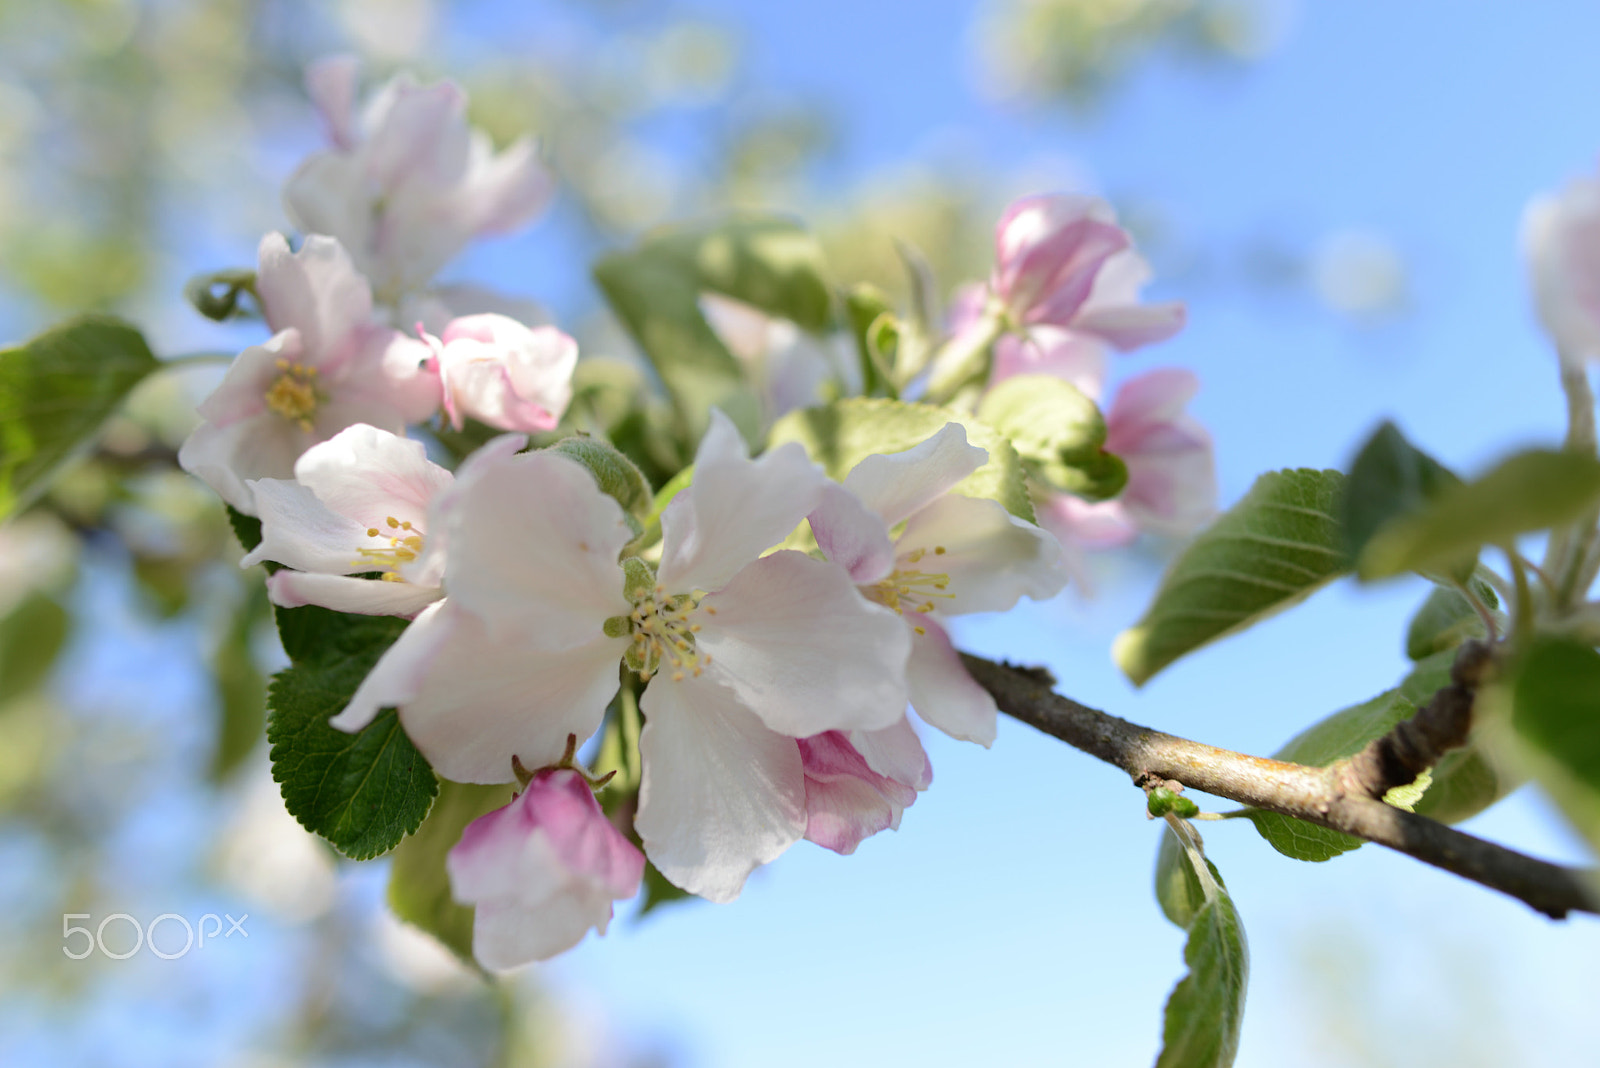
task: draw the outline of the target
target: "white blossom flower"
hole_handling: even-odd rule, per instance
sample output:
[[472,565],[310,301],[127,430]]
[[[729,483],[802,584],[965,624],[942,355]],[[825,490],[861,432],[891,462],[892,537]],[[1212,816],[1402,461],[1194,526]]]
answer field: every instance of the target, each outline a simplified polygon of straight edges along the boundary
[[1523,220],[1522,237],[1540,319],[1565,360],[1600,360],[1600,179],[1589,176],[1572,181],[1559,195],[1541,196],[1528,205]]
[[269,234],[261,242],[256,286],[265,320],[274,333],[266,343],[248,348],[237,357],[214,392],[197,407],[204,421],[181,447],[178,462],[242,513],[256,514],[247,480],[290,477],[296,459],[312,446],[359,422],[397,432],[437,410],[440,395],[437,378],[425,369],[429,347],[372,321],[370,289],[338,242],[328,237],[310,236],[299,251],[291,254],[283,235]]
[[760,399],[764,427],[789,411],[822,403],[828,399],[828,384],[838,381],[846,394],[860,390],[852,343],[842,335],[822,340],[801,329],[794,321],[769,315],[754,306],[708,290],[700,295],[698,302],[702,315],[724,346],[741,362]]
[[[969,445],[962,425],[951,422],[924,442],[900,453],[871,455],[852,468],[841,485],[830,486],[810,521],[818,543],[828,558],[846,569],[865,597],[900,614],[913,638],[907,680],[912,705],[924,720],[954,737],[990,745],[995,737],[997,709],[993,698],[968,675],[940,622],[947,615],[1010,609],[1023,594],[1039,600],[1052,597],[1066,585],[1059,544],[1048,532],[1013,516],[996,501],[966,497],[950,489],[988,461],[986,450]],[[891,539],[891,530],[903,522],[903,531]],[[875,763],[873,770],[885,775],[887,767]]]
[[719,902],[736,898],[749,871],[774,858],[806,832],[805,781],[797,739],[832,730],[886,729],[903,715],[909,632],[892,612],[859,596],[849,576],[830,564],[793,551],[762,552],[781,541],[819,502],[826,480],[797,445],[780,446],[752,462],[732,422],[716,411],[696,457],[694,482],[670,502],[662,517],[662,563],[652,579],[637,560],[624,569],[617,556],[632,536],[620,507],[576,461],[545,451],[502,457],[459,473],[448,511],[447,602],[427,609],[386,653],[333,725],[352,731],[366,725],[381,707],[395,706],[410,737],[442,776],[461,782],[507,782],[514,754],[528,767],[556,763],[569,733],[585,739],[599,726],[624,658],[649,682],[641,698],[643,778],[635,827],[655,865],[678,886]]
[[572,377],[578,358],[577,344],[570,336],[551,326],[528,327],[502,315],[480,314],[451,320],[438,339],[426,338],[434,348],[433,362],[442,383],[444,409],[454,429],[460,430],[467,416],[495,428],[513,431],[542,431],[554,428],[572,398]]
[[516,230],[536,216],[549,200],[553,182],[538,160],[534,142],[525,137],[496,154],[486,133],[467,124],[465,94],[450,81],[419,86],[409,75],[398,75],[376,92],[357,116],[353,111],[358,64],[351,57],[335,57],[311,66],[306,85],[329,130],[332,148],[309,157],[289,180],[283,193],[287,212],[301,232],[329,234],[340,239],[372,282],[383,304],[393,303],[420,289],[473,238]]
[[453,898],[475,908],[472,955],[486,968],[501,970],[552,957],[576,945],[592,927],[603,935],[613,915],[613,901],[630,898],[638,892],[646,858],[608,822],[581,772],[557,766],[538,771],[512,803],[474,820],[445,858]]

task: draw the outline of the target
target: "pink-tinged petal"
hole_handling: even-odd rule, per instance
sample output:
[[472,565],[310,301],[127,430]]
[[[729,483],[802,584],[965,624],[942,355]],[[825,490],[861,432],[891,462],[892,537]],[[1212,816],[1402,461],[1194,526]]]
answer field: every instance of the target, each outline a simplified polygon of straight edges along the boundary
[[1199,379],[1193,372],[1178,368],[1162,368],[1136,376],[1122,384],[1113,400],[1111,411],[1107,413],[1108,443],[1113,424],[1118,428],[1125,446],[1132,443],[1140,430],[1153,425],[1167,423],[1182,412],[1199,390]]
[[412,698],[424,679],[439,648],[450,639],[456,614],[443,612],[448,601],[438,601],[422,610],[395,642],[382,655],[352,696],[346,707],[328,721],[337,729],[353,733],[362,729],[374,720],[382,709],[399,706]]
[[[295,479],[327,506],[360,528],[360,536],[348,545],[367,544],[366,528],[378,528],[383,535],[390,535],[389,517],[422,533],[428,529],[428,510],[432,498],[452,483],[451,472],[428,460],[423,443],[360,423],[307,450],[295,464]],[[333,570],[325,567],[311,567],[279,560],[301,570]]]
[[420,340],[395,332],[378,336],[373,344],[381,353],[373,379],[376,395],[395,409],[404,423],[415,423],[431,417],[440,406],[442,399],[442,385],[436,372],[430,365],[432,350]]
[[241,560],[241,568],[272,560],[298,570],[339,575],[375,570],[373,565],[360,559],[357,550],[359,546],[376,544],[367,537],[367,526],[329,508],[310,488],[297,482],[277,479],[258,479],[248,483],[261,521],[262,535],[259,545]]
[[306,159],[286,181],[283,191],[283,203],[287,217],[300,233],[335,234],[362,271],[370,274],[374,267],[370,253],[373,240],[372,196],[358,158],[349,155],[329,152],[316,154]]
[[991,379],[991,385],[1017,375],[1034,374],[1048,375],[1067,381],[1091,399],[1099,400],[1107,372],[1106,343],[1096,337],[1047,325],[1031,327],[1024,335],[1004,335],[995,344],[995,359]]
[[871,511],[850,491],[834,483],[825,487],[822,503],[807,517],[818,544],[831,562],[845,569],[853,582],[859,585],[875,583],[889,574],[894,564],[895,552],[885,522]]
[[842,484],[890,526],[895,525],[943,494],[987,462],[987,450],[967,444],[965,427],[953,421],[922,442],[901,452],[871,455],[857,463]]
[[268,594],[274,604],[287,608],[314,605],[345,613],[413,617],[445,594],[438,586],[426,587],[403,582],[391,582],[340,575],[280,570],[267,579]]
[[278,365],[280,360],[298,360],[303,352],[299,332],[293,328],[279,332],[263,344],[246,348],[231,362],[216,389],[198,404],[197,410],[202,419],[219,427],[267,413],[266,394],[282,372]]
[[489,137],[480,130],[472,130],[468,166],[460,198],[470,212],[465,224],[471,236],[483,236],[510,233],[530,222],[547,207],[555,191],[555,180],[539,159],[537,143],[524,136],[496,154]]
[[[1026,322],[1070,326],[1088,299],[1098,273],[1107,261],[1129,247],[1130,238],[1124,230],[1112,224],[1084,221],[1069,227],[1036,250],[1022,266],[1018,289],[1007,302],[1016,316]],[[1035,270],[1043,271],[1054,267],[1053,273],[1034,275]]]
[[295,460],[316,438],[271,412],[218,427],[210,423],[202,423],[181,446],[178,456],[179,466],[202,480],[230,505],[244,514],[256,515],[256,504],[246,482],[264,478],[287,479],[291,477]]
[[587,895],[564,895],[542,903],[537,910],[491,902],[480,903],[475,910],[473,930],[473,956],[482,966],[492,971],[506,971],[534,961],[547,960],[576,946],[593,926],[603,936],[612,915],[613,905],[600,894],[592,892]]
[[347,150],[355,144],[354,115],[356,91],[360,61],[355,55],[334,55],[314,62],[308,66],[305,75],[305,87],[326,128],[331,142],[340,149]]
[[828,730],[881,729],[898,720],[905,708],[904,667],[910,649],[907,629],[895,613],[862,598],[844,570],[794,551],[779,551],[757,561],[740,572],[724,589],[704,598],[694,620],[703,628],[697,636],[699,650],[712,656],[706,675],[714,675],[772,730],[797,738]]
[[914,636],[907,674],[912,706],[925,722],[956,739],[975,742],[987,748],[992,745],[996,735],[997,707],[992,696],[972,679],[961,662],[944,629],[930,618],[922,623],[925,633]]
[[1108,204],[1100,198],[1084,194],[1037,194],[1017,199],[1003,213],[996,227],[996,256],[997,272],[1009,282],[1021,258],[1052,234],[1076,222],[1090,220],[1111,223],[1116,219]]
[[1571,182],[1558,194],[1539,197],[1527,206],[1522,225],[1522,245],[1529,269],[1537,309],[1541,322],[1565,360],[1600,359],[1600,180],[1588,175]]
[[799,522],[819,504],[827,479],[796,442],[780,446],[751,461],[740,433],[725,415],[713,408],[709,428],[697,451],[693,483],[674,498],[662,514],[663,550],[657,578],[670,593],[718,589],[765,550],[783,541]]
[[766,354],[769,343],[769,330],[772,320],[770,316],[753,306],[718,293],[707,291],[700,294],[698,304],[701,314],[723,345],[737,358],[751,362],[759,360]]
[[1054,535],[1065,546],[1069,543],[1091,550],[1103,550],[1128,545],[1138,537],[1138,527],[1127,515],[1120,500],[1088,502],[1068,494],[1057,494],[1037,509],[1040,525]]
[[423,87],[402,76],[391,82],[380,121],[371,122],[376,113],[369,110],[368,140],[361,146],[368,180],[380,189],[396,189],[408,184],[447,185],[460,181],[466,171],[469,149],[469,129],[465,120],[466,96],[456,85],[446,80]]
[[617,555],[632,536],[620,505],[600,490],[586,468],[562,456],[548,453],[529,453],[503,458],[462,473],[450,497],[446,533],[450,543],[446,583],[454,599],[488,621],[490,631],[500,636],[514,631],[521,639],[551,650],[580,645],[601,635],[605,619],[629,612]]
[[805,784],[797,741],[767,729],[732,692],[707,676],[675,683],[659,677],[648,686],[640,702],[646,721],[639,741],[644,771],[635,826],[650,860],[675,885],[713,901],[728,902],[737,898],[750,871],[776,858],[805,833]]
[[886,729],[872,731],[851,731],[848,736],[850,742],[874,772],[902,783],[918,791],[925,790],[932,782],[932,768],[924,747],[908,717],[904,717]]
[[951,299],[947,315],[947,325],[949,333],[953,335],[960,335],[977,326],[981,319],[989,298],[989,291],[986,284],[978,282],[968,282],[958,287]]
[[1198,379],[1188,371],[1164,368],[1129,380],[1118,393],[1107,416],[1107,448],[1123,458],[1129,470],[1129,482],[1119,499],[1127,516],[1144,529],[1175,536],[1187,535],[1207,523],[1215,513],[1217,492],[1214,453],[1210,435],[1200,423],[1182,410],[1198,388]]
[[904,809],[916,800],[917,788],[875,772],[843,733],[832,731],[798,741],[806,780],[807,812],[806,839],[844,855],[853,853],[863,839],[886,829],[897,829]]
[[572,397],[571,377],[578,358],[577,342],[556,328],[547,326],[531,329],[503,316],[485,314],[455,320],[445,329],[437,359],[445,389],[447,411],[458,428],[465,415],[503,430],[540,431],[553,428]]
[[1186,323],[1186,308],[1181,302],[1168,302],[1163,304],[1110,307],[1085,313],[1074,320],[1073,329],[1101,338],[1120,351],[1125,352],[1166,340],[1180,332]]
[[397,705],[408,736],[441,776],[458,782],[493,783],[512,779],[511,757],[517,756],[527,768],[554,764],[561,758],[569,734],[585,740],[597,729],[618,686],[618,665],[625,642],[600,635],[586,644],[552,652],[544,651],[513,635],[500,640],[471,614],[453,606],[446,617],[449,635],[428,653],[425,669],[403,699],[387,702]]
[[895,546],[901,570],[941,574],[947,577],[945,589],[934,591],[925,603],[945,615],[1009,610],[1022,595],[1040,601],[1055,596],[1068,580],[1060,565],[1060,545],[1050,533],[1011,515],[998,502],[949,494],[913,515]]
[[371,290],[365,278],[358,273],[347,252],[335,239],[315,234],[307,237],[299,251],[291,254],[284,236],[273,232],[262,239],[258,253],[257,289],[267,324],[276,331],[291,327],[299,329],[304,349],[304,362],[328,370],[345,342],[358,331],[370,327],[372,308]]

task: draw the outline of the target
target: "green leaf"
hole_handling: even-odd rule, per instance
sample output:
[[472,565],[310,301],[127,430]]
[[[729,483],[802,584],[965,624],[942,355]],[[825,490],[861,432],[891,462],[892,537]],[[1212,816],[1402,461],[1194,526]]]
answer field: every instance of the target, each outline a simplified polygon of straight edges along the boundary
[[1112,651],[1117,665],[1139,686],[1180,657],[1295,604],[1349,569],[1334,511],[1344,477],[1337,472],[1296,469],[1263,474],[1246,495],[1190,544],[1169,568],[1153,602],[1137,625],[1118,636]]
[[342,615],[313,606],[278,610],[279,635],[293,665],[275,675],[269,693],[268,737],[274,778],[279,783],[287,808],[306,828],[325,837],[340,852],[355,859],[367,859],[390,850],[424,820],[438,787],[432,770],[404,732],[393,709],[385,710],[364,729],[351,735],[329,725],[328,720],[343,709],[375,662],[406,626],[406,620],[388,617]]
[[[1406,655],[1413,660],[1420,660],[1433,654],[1453,649],[1468,639],[1486,637],[1488,632],[1483,620],[1467,596],[1458,588],[1450,586],[1436,586],[1410,621],[1405,640]],[[1475,577],[1472,581],[1472,589],[1484,606],[1492,610],[1499,604],[1492,587]]]
[[513,795],[512,784],[470,785],[440,779],[434,807],[416,831],[397,846],[393,853],[387,895],[389,905],[398,917],[435,937],[465,962],[476,967],[472,952],[474,909],[457,903],[452,897],[445,862],[448,851],[456,845],[468,823],[510,802]]
[[1056,490],[1072,493],[1089,500],[1104,500],[1118,495],[1127,483],[1127,468],[1120,458],[1104,451],[1107,429],[1099,407],[1073,385],[1061,379],[1044,375],[1022,375],[1009,378],[988,390],[977,411],[980,418],[1009,439],[1033,477]]
[[1200,887],[1203,900],[1191,913],[1184,956],[1189,972],[1174,988],[1166,1004],[1162,1049],[1155,1068],[1228,1068],[1236,1057],[1240,1037],[1248,978],[1248,951],[1243,927],[1230,896],[1215,873],[1215,868],[1201,854],[1196,836],[1196,848],[1180,851]]
[[[1395,519],[1418,513],[1442,491],[1460,484],[1460,479],[1431,456],[1412,445],[1392,422],[1385,421],[1371,436],[1353,460],[1340,503],[1340,516],[1351,561],[1358,560],[1375,534]],[[1467,580],[1476,564],[1476,545],[1459,559],[1448,562],[1441,579]]]
[[699,310],[698,299],[702,291],[714,290],[796,323],[803,329],[820,332],[832,325],[832,294],[827,284],[820,247],[811,235],[788,219],[745,215],[705,228],[663,230],[646,239],[635,250],[609,255],[594,265],[594,276],[610,305],[653,364],[672,397],[687,436],[696,440],[705,432],[711,407],[720,407],[752,441],[760,421],[759,403],[738,360],[726,350]]
[[654,865],[647,860],[643,880],[643,894],[641,906],[635,920],[641,920],[660,906],[692,899],[693,895],[671,883]]
[[245,601],[235,613],[231,626],[212,658],[212,677],[219,710],[218,734],[209,772],[212,782],[220,781],[243,763],[261,739],[266,717],[267,683],[255,661],[251,646],[252,634],[257,622],[264,618],[267,606],[266,588],[258,584],[253,586]]
[[101,426],[136,385],[160,366],[140,333],[128,324],[107,316],[84,316],[54,328],[22,345],[0,350],[0,519],[15,511],[43,490],[60,467],[75,454],[89,446]]
[[1600,500],[1600,458],[1565,451],[1529,450],[1509,456],[1478,480],[1441,490],[1420,512],[1390,520],[1369,539],[1358,559],[1358,573],[1362,579],[1376,579],[1405,572],[1444,568],[1474,552],[1482,545],[1508,545],[1520,534],[1548,529],[1577,520]]
[[35,592],[26,597],[0,621],[0,706],[33,690],[46,681],[70,633],[72,620],[67,610],[54,599],[42,593]]
[[[1156,897],[1164,915],[1179,928],[1188,929],[1198,911],[1205,903],[1204,889],[1180,842],[1168,826],[1164,831],[1158,851],[1154,882]],[[1221,884],[1221,875],[1208,858],[1206,862],[1213,877]]]
[[262,536],[261,521],[258,517],[246,515],[229,506],[225,506],[231,528],[240,544],[247,553],[254,550],[259,545]]
[[989,461],[953,489],[969,497],[995,499],[1014,515],[1033,523],[1035,518],[1020,459],[1008,441],[985,423],[949,410],[928,405],[877,398],[847,398],[825,406],[791,412],[776,422],[769,433],[768,448],[797,440],[832,479],[842,480],[855,465],[870,454],[900,452],[919,444],[951,422],[963,423],[970,443],[988,450]]
[[1511,686],[1512,726],[1525,747],[1533,775],[1593,848],[1600,852],[1600,651],[1556,637],[1540,636],[1519,660]]
[[869,283],[860,283],[845,294],[845,307],[862,370],[863,395],[897,397],[892,372],[895,342],[898,335],[897,316],[893,305],[887,295]]

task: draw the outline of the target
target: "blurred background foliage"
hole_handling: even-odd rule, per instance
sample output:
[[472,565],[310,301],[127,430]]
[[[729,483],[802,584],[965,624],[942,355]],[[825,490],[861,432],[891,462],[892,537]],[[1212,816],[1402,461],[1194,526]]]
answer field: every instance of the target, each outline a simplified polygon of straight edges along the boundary
[[[18,1064],[649,1064],[671,1059],[671,1050],[615,1048],[601,1019],[553,1009],[531,981],[487,988],[380,908],[382,872],[345,871],[282,811],[261,754],[264,677],[282,662],[258,580],[234,568],[237,551],[215,498],[174,467],[175,450],[192,426],[197,374],[176,371],[149,379],[86,455],[28,512],[0,527],[0,1015],[0,1060]],[[560,182],[560,203],[514,258],[502,247],[462,265],[502,289],[544,301],[590,354],[628,356],[625,337],[600,309],[586,271],[595,256],[658,223],[749,207],[793,213],[817,229],[839,279],[907,292],[896,238],[920,248],[938,278],[952,282],[987,270],[995,215],[1015,193],[1072,184],[1069,163],[1001,174],[953,146],[883,171],[841,171],[835,153],[851,118],[832,104],[771,92],[744,53],[749,27],[661,0],[569,0],[534,15],[516,5],[412,0],[3,0],[0,4],[0,327],[15,340],[79,310],[115,310],[146,328],[160,355],[240,349],[250,328],[203,323],[178,298],[187,276],[251,263],[260,233],[286,227],[277,188],[321,134],[299,85],[305,62],[338,49],[364,54],[370,84],[401,68],[460,81],[471,93],[473,118],[502,142],[533,131]],[[1174,61],[1201,76],[1243,76],[1284,30],[1286,5],[1270,0],[988,0],[971,10],[969,75],[997,108],[1035,110],[1043,122],[1090,123],[1140,64]],[[1356,317],[1387,314],[1404,303],[1404,264],[1381,235],[1345,235],[1310,250],[1244,234],[1221,261],[1192,254],[1159,203],[1128,199],[1121,205],[1164,277],[1319,294],[1323,305]],[[67,960],[39,936],[62,913],[249,912],[259,952],[214,944],[176,981],[146,954],[125,963]]]

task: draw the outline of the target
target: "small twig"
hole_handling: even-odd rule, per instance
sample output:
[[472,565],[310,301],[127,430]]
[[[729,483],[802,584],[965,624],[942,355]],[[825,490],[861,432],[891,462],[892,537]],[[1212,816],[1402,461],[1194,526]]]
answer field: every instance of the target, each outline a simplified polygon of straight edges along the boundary
[[1249,756],[1155,731],[1088,707],[1052,692],[1048,674],[1038,669],[1020,669],[962,653],[962,660],[974,679],[992,694],[1003,712],[1126,772],[1136,780],[1152,775],[1240,803],[1298,818],[1385,846],[1518,899],[1545,915],[1559,919],[1574,911],[1600,913],[1600,901],[1592,889],[1594,874],[1538,860],[1347,789],[1334,769],[1310,767]]

